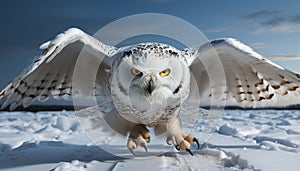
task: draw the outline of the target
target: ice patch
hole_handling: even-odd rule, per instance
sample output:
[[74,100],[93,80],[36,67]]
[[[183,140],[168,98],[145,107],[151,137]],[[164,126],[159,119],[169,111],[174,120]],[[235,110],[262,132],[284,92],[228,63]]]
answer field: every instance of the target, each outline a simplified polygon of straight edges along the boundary
[[291,130],[293,129],[289,129],[285,132],[287,132],[287,134],[300,134],[300,129],[299,131]]
[[266,141],[275,142],[273,143],[281,144],[288,147],[296,148],[300,147],[298,145],[294,143],[287,139],[282,139],[269,137],[263,136],[258,136],[254,138],[255,141],[256,139],[257,143],[261,143],[261,142]]
[[237,133],[237,130],[234,128],[230,126],[232,125],[228,124],[227,124],[220,126],[218,129],[218,133],[225,135],[229,135],[227,136],[233,135]]
[[227,152],[227,157],[222,159],[222,162],[225,167],[229,167],[233,169],[231,170],[235,170],[233,168],[241,169],[245,170],[243,169],[249,169],[254,170],[254,167],[250,165],[249,165],[247,160],[241,158],[240,155],[232,154],[234,153],[229,152],[228,154]]
[[62,115],[61,116],[57,116],[56,123],[52,126],[55,128],[57,128],[61,130],[66,132],[67,131],[75,131],[79,128],[79,124],[77,119]]
[[[186,132],[198,137],[203,147],[199,150],[192,149],[195,155],[191,156],[184,151],[178,151],[176,150],[144,159],[137,159],[133,157],[129,159],[122,159],[107,152],[113,151],[117,153],[127,153],[126,144],[126,137],[120,140],[116,140],[104,130],[96,129],[88,117],[79,125],[76,117],[73,112],[62,111],[58,112],[0,112],[0,147],[0,169],[11,171],[28,170],[110,170],[152,169],[150,170],[211,170],[215,171],[222,170],[298,170],[300,167],[300,138],[299,134],[300,122],[300,111],[295,110],[291,111],[259,110],[252,111],[238,110],[230,110],[224,112],[217,131],[212,131],[210,139],[201,139],[202,129],[195,129],[191,132]],[[83,126],[89,130],[95,132],[95,137],[105,144],[106,151],[93,144],[93,143],[84,133],[79,126]],[[154,144],[154,139],[150,142],[149,147],[155,145],[153,149],[161,152],[164,147],[173,148],[166,145],[163,139],[160,144]],[[198,122],[194,127],[201,128],[205,126],[205,122]],[[157,153],[149,148],[149,153]],[[183,129],[191,130],[189,126]],[[112,142],[117,144],[111,145]]]
[[280,150],[290,152],[298,153],[300,150],[296,148],[293,148],[285,146],[281,144],[276,143],[268,141],[263,141],[260,145],[262,149],[270,150],[277,151],[275,150]]
[[90,164],[83,162],[77,161],[79,160],[75,160],[70,163],[66,162],[61,162],[58,166],[51,170],[52,171],[64,171],[68,170],[73,171],[80,171],[87,170],[89,165],[90,165]]

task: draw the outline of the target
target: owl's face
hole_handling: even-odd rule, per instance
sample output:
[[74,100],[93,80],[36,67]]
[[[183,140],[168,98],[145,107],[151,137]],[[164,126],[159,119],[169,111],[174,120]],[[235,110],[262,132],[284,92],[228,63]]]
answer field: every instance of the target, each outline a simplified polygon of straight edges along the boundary
[[176,49],[166,45],[160,44],[155,44],[148,47],[144,43],[142,47],[137,46],[133,49],[130,49],[124,52],[119,64],[114,73],[115,80],[119,80],[118,84],[120,91],[124,95],[129,97],[132,105],[144,108],[147,108],[149,104],[157,103],[165,106],[180,102],[180,99],[185,100],[189,92],[189,82],[190,78],[189,69],[184,57],[181,56],[181,52]]

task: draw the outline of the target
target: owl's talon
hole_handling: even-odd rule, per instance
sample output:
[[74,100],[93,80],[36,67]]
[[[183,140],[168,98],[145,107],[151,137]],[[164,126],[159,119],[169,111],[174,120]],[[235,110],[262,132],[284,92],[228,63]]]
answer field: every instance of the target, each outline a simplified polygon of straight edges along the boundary
[[[134,152],[133,150],[137,148],[138,146],[135,142],[131,142],[135,145],[131,146],[128,145],[128,149],[131,153],[132,154],[135,156],[137,156]],[[144,148],[147,153],[148,151],[148,149],[146,144],[142,143],[141,146],[142,147]],[[130,144],[129,142],[128,144]]]
[[193,136],[192,135],[188,135],[185,137],[183,138],[191,144],[194,143],[198,144],[197,145],[197,149],[200,149],[200,145],[198,140]]
[[190,153],[190,155],[194,156],[193,155],[193,154],[190,149],[186,149],[186,151]]
[[129,149],[131,148],[127,149],[134,155],[132,156],[138,156],[134,153],[133,149]]
[[148,151],[147,146],[145,142],[146,142],[146,140],[140,139],[135,139],[129,138],[128,141],[127,146],[129,151],[135,156],[137,156],[134,152],[133,150],[137,148],[139,147],[137,146],[140,146],[144,148],[147,153]]
[[144,126],[146,125],[136,125],[131,131],[128,139],[127,146],[129,151],[135,156],[137,156],[136,155],[133,150],[139,147],[139,146],[144,148],[146,152],[148,152],[147,145],[150,141],[150,131]]
[[172,138],[171,137],[167,137],[166,142],[168,145],[172,145]]
[[148,152],[147,145],[144,143],[142,143],[141,146],[142,147],[144,148],[146,152]]
[[193,156],[193,154],[190,148],[192,143],[196,143],[197,145],[197,149],[201,148],[200,147],[199,141],[193,136],[192,135],[188,135],[186,136],[182,136],[184,137],[182,141],[178,144],[176,144],[174,143],[179,142],[176,139],[176,137],[173,142],[175,145],[174,146],[178,151],[183,150],[187,151],[187,152]]
[[181,150],[185,150],[190,149],[190,143],[186,140],[184,140],[179,143],[180,144],[175,145],[175,147],[178,151]]
[[193,157],[193,154],[190,149],[189,147],[190,147],[189,143],[185,140],[183,140],[180,144],[176,145],[175,144],[175,148],[179,151],[181,150],[185,150],[185,151],[189,152],[189,155],[190,153]]
[[198,145],[197,146],[198,151],[200,149],[200,145],[198,140],[194,137],[193,142],[194,142]]
[[135,156],[137,155],[132,151],[137,148],[138,145],[137,144],[133,139],[129,138],[128,141],[127,146],[129,151]]

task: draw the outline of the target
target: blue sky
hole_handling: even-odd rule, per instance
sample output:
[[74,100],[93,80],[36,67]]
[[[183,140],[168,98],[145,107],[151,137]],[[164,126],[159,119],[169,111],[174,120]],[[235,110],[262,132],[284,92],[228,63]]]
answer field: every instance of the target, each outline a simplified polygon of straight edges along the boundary
[[[70,27],[78,27],[90,34],[94,34],[100,28],[113,21],[126,16],[141,13],[160,13],[172,15],[183,19],[194,25],[202,31],[206,35],[208,39],[214,39],[222,37],[234,37],[249,45],[254,49],[263,55],[300,55],[300,1],[294,0],[278,1],[264,0],[239,0],[223,1],[209,0],[205,1],[153,0],[136,0],[120,1],[112,0],[103,2],[95,0],[94,1],[64,0],[38,1],[28,0],[24,1],[10,0],[4,0],[0,2],[0,19],[1,23],[0,32],[0,73],[1,79],[0,84],[0,88],[2,88],[18,75],[25,67],[29,65],[38,50],[39,45],[45,41],[51,39],[57,34],[65,30]],[[276,62],[295,71],[300,72],[300,61],[294,61]]]

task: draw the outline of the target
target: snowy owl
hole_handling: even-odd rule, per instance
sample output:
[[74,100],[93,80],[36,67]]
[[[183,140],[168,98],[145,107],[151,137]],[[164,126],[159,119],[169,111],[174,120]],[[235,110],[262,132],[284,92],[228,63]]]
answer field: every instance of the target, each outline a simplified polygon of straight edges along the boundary
[[[112,99],[116,111],[108,117],[107,122],[112,123],[112,127],[124,135],[128,135],[127,146],[130,152],[139,147],[143,147],[147,152],[147,145],[150,141],[150,132],[148,128],[152,127],[156,134],[166,133],[167,142],[171,142],[177,149],[187,151],[192,155],[191,146],[194,142],[199,147],[199,142],[195,137],[182,131],[181,126],[179,112],[182,105],[189,100],[199,102],[200,98],[214,98],[223,101],[231,97],[237,104],[254,106],[268,102],[273,102],[277,99],[287,97],[296,99],[300,92],[300,75],[279,66],[255,52],[251,48],[232,38],[217,39],[199,46],[179,50],[167,44],[147,42],[119,48],[104,44],[93,37],[76,28],[72,28],[59,35],[54,39],[41,45],[41,53],[29,67],[0,92],[0,100],[3,100],[2,108],[9,106],[11,111],[21,104],[25,107],[29,106],[35,99],[45,100],[51,97],[75,96],[77,94],[91,96],[90,92],[85,90],[85,87],[93,87],[99,95]],[[79,66],[83,87],[77,86],[77,90],[72,90],[74,86],[72,79],[78,57],[83,47],[87,49],[88,57],[81,59],[86,60],[87,65]],[[95,79],[89,76],[89,65],[99,66]],[[219,76],[222,69],[225,79]],[[216,65],[219,61],[221,68]],[[100,58],[102,53],[104,59]],[[93,80],[96,85],[92,84]]]

